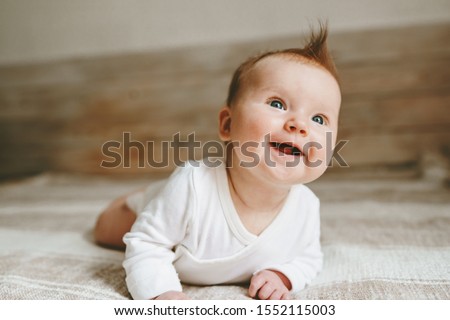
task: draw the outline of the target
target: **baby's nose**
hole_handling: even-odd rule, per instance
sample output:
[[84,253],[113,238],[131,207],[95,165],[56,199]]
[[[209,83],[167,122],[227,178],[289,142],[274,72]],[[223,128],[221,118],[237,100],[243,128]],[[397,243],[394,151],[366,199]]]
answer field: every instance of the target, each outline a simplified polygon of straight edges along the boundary
[[309,132],[307,131],[309,131],[306,124],[302,121],[294,119],[290,119],[292,120],[287,121],[285,125],[285,128],[288,132],[293,133],[298,133],[303,136],[307,136]]

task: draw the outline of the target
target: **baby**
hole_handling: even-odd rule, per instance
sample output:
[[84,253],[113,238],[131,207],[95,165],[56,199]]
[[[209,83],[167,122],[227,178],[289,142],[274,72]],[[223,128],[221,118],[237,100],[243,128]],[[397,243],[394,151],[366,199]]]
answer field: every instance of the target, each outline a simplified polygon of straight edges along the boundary
[[176,169],[168,180],[152,185],[145,190],[115,200],[99,217],[94,234],[100,244],[120,247],[126,244],[124,267],[127,275],[127,285],[133,299],[188,299],[182,291],[181,282],[199,285],[250,283],[248,293],[250,297],[262,299],[289,299],[291,293],[305,288],[322,268],[320,234],[319,200],[304,184],[312,181],[324,174],[331,157],[330,152],[335,145],[341,96],[335,68],[326,46],[327,30],[322,26],[319,33],[312,33],[305,48],[270,52],[246,60],[234,73],[230,86],[226,106],[219,111],[219,135],[227,147],[226,159],[218,165],[212,166],[205,163],[191,161]]

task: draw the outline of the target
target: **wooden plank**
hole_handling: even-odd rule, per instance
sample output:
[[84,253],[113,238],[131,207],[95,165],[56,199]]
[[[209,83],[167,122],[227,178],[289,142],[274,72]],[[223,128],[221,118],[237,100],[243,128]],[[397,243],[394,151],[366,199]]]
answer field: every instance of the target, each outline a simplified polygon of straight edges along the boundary
[[[0,87],[22,86],[37,87],[41,85],[63,84],[80,84],[91,82],[96,83],[105,79],[118,79],[143,75],[144,79],[150,72],[155,78],[166,75],[173,75],[217,72],[232,72],[244,58],[265,50],[295,47],[303,43],[305,34],[300,33],[292,36],[249,41],[242,43],[229,43],[221,45],[207,46],[201,46],[147,53],[116,55],[79,59],[75,59],[27,65],[5,66],[0,66]],[[405,56],[417,56],[446,54],[450,53],[450,26],[446,24],[431,24],[391,29],[393,28],[349,32],[331,33],[330,40],[330,47],[335,54],[337,62],[341,65],[366,61],[401,59]]]
[[385,165],[394,165],[407,164],[420,161],[422,155],[430,150],[434,152],[438,151],[443,153],[449,150],[450,132],[448,131],[444,133],[421,133],[420,135],[413,133],[404,133],[393,135],[380,132],[379,134],[367,135],[359,135],[356,133],[349,137],[341,137],[340,139],[349,140],[348,144],[342,149],[341,156],[352,166],[365,166],[372,165],[376,166]]
[[[228,84],[233,70],[244,57],[266,49],[296,46],[301,37],[291,37],[217,46],[196,47],[144,54],[103,57],[20,66],[0,67],[0,145],[3,151],[0,158],[0,177],[49,170],[106,173],[98,167],[102,159],[101,146],[105,141],[120,138],[124,132],[132,132],[134,139],[160,142],[171,138],[177,131],[185,135],[195,131],[202,141],[217,139],[217,114],[225,99]],[[339,138],[352,140],[344,151],[353,167],[376,165],[397,165],[419,161],[422,149],[449,150],[450,112],[450,59],[449,24],[384,30],[377,30],[331,35],[330,44],[336,54],[342,80],[343,98]],[[122,174],[134,169],[107,170],[109,174]]]
[[400,131],[416,131],[420,129],[428,128],[432,130],[443,128],[450,131],[450,91],[444,91],[436,90],[436,91],[423,94],[419,92],[409,92],[404,95],[400,95],[393,97],[379,97],[370,99],[366,97],[359,97],[352,99],[346,99],[342,105],[339,122],[339,130],[341,133],[346,132],[358,132],[358,134],[373,133],[381,131],[394,133]]
[[399,61],[395,60],[383,63],[359,64],[340,69],[340,74],[342,85],[342,90],[344,94],[344,98],[347,96],[369,94],[375,93],[380,96],[383,95],[391,95],[395,93],[404,93],[408,91],[419,92],[425,92],[433,88],[438,89],[449,89],[450,77],[450,55],[443,57],[430,57],[420,60],[415,59]]

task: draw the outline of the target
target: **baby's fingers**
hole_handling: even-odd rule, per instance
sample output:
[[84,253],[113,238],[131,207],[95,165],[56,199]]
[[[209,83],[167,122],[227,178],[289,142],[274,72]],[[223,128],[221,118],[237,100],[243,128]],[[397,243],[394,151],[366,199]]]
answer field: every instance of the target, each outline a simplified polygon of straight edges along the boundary
[[260,274],[256,274],[251,278],[251,282],[249,288],[249,296],[253,298],[255,297],[259,289],[266,283],[266,279],[262,276]]
[[262,300],[268,300],[272,295],[276,293],[276,291],[274,287],[271,283],[268,282],[263,285],[263,286],[258,292],[258,298]]
[[292,298],[289,292],[284,293],[281,297],[281,300],[291,300]]
[[282,295],[283,295],[281,291],[277,290],[274,290],[270,296],[267,300],[280,300],[282,299]]

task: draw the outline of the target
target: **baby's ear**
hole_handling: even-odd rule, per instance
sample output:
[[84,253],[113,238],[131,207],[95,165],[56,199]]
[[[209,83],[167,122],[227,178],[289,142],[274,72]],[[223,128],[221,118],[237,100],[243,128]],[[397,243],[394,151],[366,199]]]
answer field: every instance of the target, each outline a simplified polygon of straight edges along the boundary
[[227,105],[220,110],[219,115],[219,135],[221,140],[224,141],[228,141],[230,140],[231,116],[231,110]]

